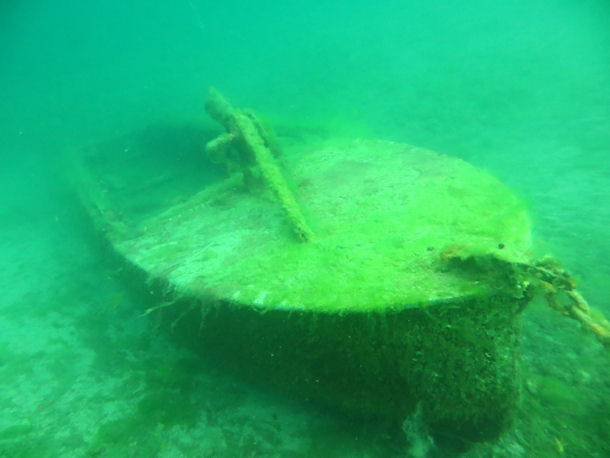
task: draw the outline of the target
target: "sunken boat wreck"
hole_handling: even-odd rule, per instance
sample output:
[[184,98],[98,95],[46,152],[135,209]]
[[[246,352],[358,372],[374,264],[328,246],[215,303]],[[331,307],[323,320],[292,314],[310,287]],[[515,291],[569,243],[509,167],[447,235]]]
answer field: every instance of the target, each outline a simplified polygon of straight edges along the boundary
[[[143,141],[134,134],[72,153],[72,179],[81,201],[96,230],[124,266],[123,273],[146,301],[144,314],[160,316],[180,337],[195,343],[222,366],[248,380],[359,416],[376,417],[398,427],[418,411],[431,435],[471,442],[493,440],[511,424],[519,401],[519,315],[532,297],[533,277],[549,276],[547,283],[557,283],[562,274],[548,265],[532,263],[530,254],[530,221],[523,203],[497,179],[459,159],[410,145],[375,139],[345,139],[309,134],[276,137],[251,111],[233,108],[219,92],[210,88],[205,108],[226,130],[212,140],[195,131],[188,141]],[[229,172],[227,178],[202,186],[209,162],[206,155]]]

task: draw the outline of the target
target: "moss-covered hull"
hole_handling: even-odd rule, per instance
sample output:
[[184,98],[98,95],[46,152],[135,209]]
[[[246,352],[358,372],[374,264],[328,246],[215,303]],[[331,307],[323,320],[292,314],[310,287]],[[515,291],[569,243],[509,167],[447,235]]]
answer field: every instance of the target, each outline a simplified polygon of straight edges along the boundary
[[[493,439],[510,424],[518,399],[519,381],[517,373],[518,324],[515,313],[520,304],[497,297],[490,297],[485,300],[463,301],[423,309],[411,309],[385,314],[374,313],[332,314],[274,311],[263,314],[248,307],[221,306],[205,316],[205,326],[194,330],[198,337],[193,336],[207,351],[211,350],[220,364],[243,376],[266,386],[296,393],[304,399],[321,402],[356,414],[381,418],[399,427],[421,405],[425,421],[435,435],[450,435],[470,441]],[[491,314],[485,313],[491,303],[508,309]]]
[[[247,192],[236,178],[171,202],[155,199],[158,210],[141,204],[141,192],[111,191],[122,173],[113,176],[106,161],[85,160],[79,169],[77,186],[91,218],[117,258],[128,268],[131,290],[137,285],[149,313],[161,315],[175,334],[244,378],[352,413],[385,419],[398,427],[419,409],[432,433],[472,441],[493,439],[510,423],[518,401],[518,319],[528,298],[516,279],[509,279],[501,269],[524,256],[529,243],[529,220],[519,201],[494,178],[462,162],[422,149],[389,142],[361,141],[298,146],[283,158],[292,173],[296,194],[314,227],[315,239],[304,244],[294,239],[284,217],[268,195]],[[117,217],[135,207],[125,204],[126,195],[147,212]],[[110,183],[102,192],[99,182]]]
[[114,262],[121,264],[121,277],[139,302],[155,311],[155,320],[169,329],[173,337],[214,362],[218,367],[272,391],[279,391],[306,402],[314,402],[363,419],[372,418],[387,423],[390,430],[397,431],[419,411],[431,436],[465,444],[496,439],[512,423],[519,400],[519,341],[520,313],[530,300],[502,294],[447,300],[420,308],[409,308],[385,313],[361,312],[340,314],[283,310],[262,311],[252,306],[221,301],[211,296],[176,297],[167,282],[159,279],[151,282],[149,274],[133,264],[110,246]]

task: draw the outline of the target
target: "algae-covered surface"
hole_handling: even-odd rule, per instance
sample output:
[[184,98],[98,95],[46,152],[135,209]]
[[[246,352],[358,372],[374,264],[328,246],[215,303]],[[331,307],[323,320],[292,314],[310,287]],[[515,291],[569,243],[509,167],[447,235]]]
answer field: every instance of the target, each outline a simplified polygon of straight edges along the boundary
[[[530,242],[529,220],[523,205],[510,190],[489,174],[476,169],[463,161],[420,148],[393,142],[360,139],[356,140],[328,140],[288,147],[283,157],[284,168],[294,185],[296,195],[315,234],[311,241],[302,243],[294,239],[283,219],[279,203],[263,189],[253,192],[247,190],[239,173],[154,216],[138,222],[137,228],[113,239],[118,251],[153,277],[167,279],[181,294],[195,296],[205,293],[221,299],[265,309],[279,308],[330,311],[392,310],[460,296],[490,293],[496,285],[470,282],[443,270],[439,259],[440,253],[454,245],[464,246],[472,254],[488,253],[510,262],[523,261]],[[117,192],[112,198],[119,202],[129,200]]]

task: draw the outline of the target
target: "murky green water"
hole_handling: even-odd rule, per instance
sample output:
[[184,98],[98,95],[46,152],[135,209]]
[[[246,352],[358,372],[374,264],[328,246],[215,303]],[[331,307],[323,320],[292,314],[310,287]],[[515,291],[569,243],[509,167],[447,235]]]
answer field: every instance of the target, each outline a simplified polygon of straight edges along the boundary
[[[207,86],[217,86],[239,106],[253,107],[273,124],[280,134],[295,128],[328,129],[342,135],[376,137],[424,146],[461,158],[486,169],[511,186],[531,207],[537,253],[551,252],[573,272],[589,302],[610,315],[610,27],[610,6],[604,0],[464,1],[241,1],[209,2],[197,0],[158,3],[139,1],[25,1],[4,1],[0,7],[0,286],[0,456],[363,456],[446,456],[430,444],[409,444],[374,425],[354,421],[253,388],[218,371],[171,340],[128,299],[91,241],[62,180],[61,151],[153,125],[183,122],[208,127],[214,125],[202,108]],[[522,353],[524,396],[516,425],[495,443],[475,445],[466,456],[607,456],[610,400],[608,352],[571,322],[535,303],[524,314]]]

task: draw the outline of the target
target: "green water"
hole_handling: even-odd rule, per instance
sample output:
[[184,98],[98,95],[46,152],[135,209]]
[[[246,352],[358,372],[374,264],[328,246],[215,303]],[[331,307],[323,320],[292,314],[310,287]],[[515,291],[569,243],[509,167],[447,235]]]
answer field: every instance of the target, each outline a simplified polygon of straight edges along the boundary
[[[255,2],[186,0],[177,2],[8,0],[0,4],[0,332],[0,456],[362,456],[446,456],[433,445],[409,443],[372,424],[356,422],[251,387],[218,371],[174,342],[131,302],[93,244],[62,180],[61,153],[68,148],[101,141],[148,126],[174,122],[214,127],[202,108],[207,86],[216,85],[238,106],[253,107],[274,125],[279,134],[299,128],[408,142],[461,158],[494,174],[527,201],[533,217],[536,251],[553,253],[578,278],[580,288],[591,303],[610,315],[610,6],[604,0],[406,1]],[[534,303],[524,314],[522,349],[524,395],[516,425],[495,443],[474,445],[465,456],[609,456],[610,396],[608,353],[574,324]]]

